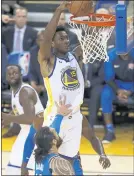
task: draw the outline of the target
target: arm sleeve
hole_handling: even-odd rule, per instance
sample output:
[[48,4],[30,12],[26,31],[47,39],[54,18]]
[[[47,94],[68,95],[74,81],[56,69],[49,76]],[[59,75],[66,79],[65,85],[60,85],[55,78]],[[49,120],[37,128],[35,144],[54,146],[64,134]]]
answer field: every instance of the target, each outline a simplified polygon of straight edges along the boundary
[[27,163],[28,162],[33,150],[35,145],[34,140],[34,136],[36,132],[36,131],[32,125],[29,132],[29,133],[25,142],[23,153],[23,162]]
[[52,170],[52,174],[55,175],[75,175],[73,168],[70,162],[60,157],[55,157],[51,159],[50,163],[50,167]]
[[59,134],[60,130],[60,126],[63,119],[63,116],[58,114],[59,115],[56,115],[54,120],[50,126],[50,127],[55,129],[58,134]]

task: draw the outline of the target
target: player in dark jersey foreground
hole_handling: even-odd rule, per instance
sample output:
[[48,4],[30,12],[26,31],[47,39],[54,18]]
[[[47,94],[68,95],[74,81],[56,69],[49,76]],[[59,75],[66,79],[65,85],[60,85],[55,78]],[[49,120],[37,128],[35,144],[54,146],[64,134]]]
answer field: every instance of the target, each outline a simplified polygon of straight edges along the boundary
[[35,160],[37,164],[36,165],[36,169],[35,174],[38,175],[75,175],[74,172],[72,165],[68,160],[66,160],[59,155],[58,152],[58,147],[61,145],[62,141],[54,129],[47,127],[43,127],[37,132],[35,138],[35,142],[37,146],[37,148],[35,151]]

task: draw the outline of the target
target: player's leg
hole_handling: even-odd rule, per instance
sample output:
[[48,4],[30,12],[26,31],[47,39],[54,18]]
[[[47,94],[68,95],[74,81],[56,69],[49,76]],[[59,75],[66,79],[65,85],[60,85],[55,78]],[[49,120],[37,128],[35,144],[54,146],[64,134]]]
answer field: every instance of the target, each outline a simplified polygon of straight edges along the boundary
[[80,159],[79,153],[76,158],[75,158],[73,162],[73,166],[75,173],[75,175],[81,175],[82,176],[83,175],[83,171],[81,161],[81,157]]
[[60,133],[59,134],[60,136],[63,140],[63,142],[58,151],[59,151],[59,154],[66,159],[71,160],[72,162],[73,167],[76,175],[83,175],[83,171],[81,165],[80,158],[78,154],[78,153],[80,146],[81,137],[82,129],[82,122],[83,118],[80,112],[78,112],[74,114],[73,113],[72,117],[65,117],[65,119],[63,119],[63,121],[61,125]]
[[[7,173],[10,173],[10,171],[12,175],[21,175],[21,170],[20,168],[22,164],[23,156],[24,145],[27,137],[29,133],[30,127],[31,126],[26,126],[26,128],[22,128],[12,148],[12,151],[11,151],[9,163],[6,169],[7,175],[11,175]],[[33,169],[32,165],[31,163],[30,167],[27,167]]]
[[105,125],[106,131],[106,135],[104,137],[103,142],[107,143],[113,141],[115,139],[114,128],[112,120],[112,105],[114,98],[115,100],[115,95],[111,87],[107,85],[103,88],[103,90],[101,96],[101,103],[102,109],[104,116]]

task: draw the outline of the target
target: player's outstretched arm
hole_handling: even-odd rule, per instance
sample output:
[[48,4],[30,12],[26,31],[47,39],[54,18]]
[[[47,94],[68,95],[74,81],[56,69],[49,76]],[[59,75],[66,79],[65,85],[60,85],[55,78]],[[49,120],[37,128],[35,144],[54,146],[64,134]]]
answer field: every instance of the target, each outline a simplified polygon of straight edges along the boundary
[[89,140],[94,150],[100,155],[100,159],[99,160],[100,164],[102,164],[103,169],[105,169],[109,167],[110,167],[111,164],[105,153],[104,148],[102,142],[98,139],[100,138],[96,137],[94,130],[90,127],[88,120],[87,121],[86,117],[84,117],[83,120],[82,134]]
[[37,98],[35,93],[34,90],[28,87],[24,87],[20,92],[19,99],[20,103],[23,108],[24,114],[20,115],[16,115],[16,116],[3,113],[2,114],[2,121],[3,125],[4,125],[8,124],[12,122],[20,124],[32,124],[34,119],[36,118],[35,111],[35,105],[37,101]]
[[52,175],[58,175],[56,176],[63,175],[75,175],[73,168],[70,162],[60,157],[55,157],[53,158],[52,158],[50,162],[50,166],[52,173]]
[[43,38],[43,40],[39,41],[40,52],[39,53],[39,58],[38,58],[41,65],[41,62],[45,60],[49,60],[51,56],[52,38],[53,39],[56,29],[56,28],[58,24],[61,13],[64,11],[67,6],[68,6],[69,2],[65,1],[64,0],[61,4],[56,10],[51,20],[46,27],[45,30],[43,30],[40,34],[39,38]]

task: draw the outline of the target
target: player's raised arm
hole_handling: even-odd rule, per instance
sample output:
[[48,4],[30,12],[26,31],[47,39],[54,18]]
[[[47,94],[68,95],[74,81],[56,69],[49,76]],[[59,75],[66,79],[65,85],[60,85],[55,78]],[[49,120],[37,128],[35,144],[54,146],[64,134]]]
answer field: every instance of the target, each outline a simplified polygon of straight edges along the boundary
[[38,59],[41,65],[41,62],[45,60],[49,60],[51,56],[52,38],[53,39],[59,20],[61,14],[69,4],[69,2],[65,1],[63,1],[59,7],[58,7],[53,15],[52,19],[51,20],[46,27],[45,30],[44,30],[40,33],[39,38],[43,38],[43,40],[40,40],[39,43],[40,50],[39,54],[39,58]]

